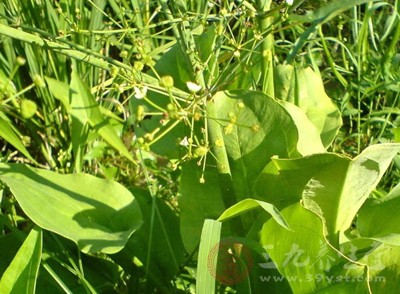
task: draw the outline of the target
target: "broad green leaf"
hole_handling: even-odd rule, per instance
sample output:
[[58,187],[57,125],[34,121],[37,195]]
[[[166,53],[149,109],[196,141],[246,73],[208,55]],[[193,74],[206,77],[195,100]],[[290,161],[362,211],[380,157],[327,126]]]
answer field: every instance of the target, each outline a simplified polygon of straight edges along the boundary
[[[218,256],[219,250],[214,250],[218,244],[220,240],[221,236],[221,228],[222,224],[218,221],[207,219],[204,221],[204,225],[202,229],[200,246],[199,251],[199,255],[197,268],[196,287],[196,293],[203,294],[211,294],[215,293],[215,282]],[[210,253],[214,251],[215,255],[213,257],[210,261]],[[213,270],[214,274],[211,274]]]
[[364,205],[361,208],[358,214],[357,223],[357,228],[361,236],[380,241],[390,245],[400,246],[400,214],[398,213],[400,209],[400,185],[397,185],[388,195],[383,198],[378,200],[372,199],[368,199]]
[[275,98],[290,102],[301,108],[306,114],[309,119],[315,126],[320,134],[324,146],[327,147],[331,144],[336,135],[338,130],[342,124],[340,112],[325,92],[322,80],[319,75],[309,68],[296,68],[290,65],[278,65],[275,70]]
[[259,176],[256,183],[255,188],[258,197],[266,201],[275,205],[278,209],[282,209],[301,200],[303,190],[306,185],[313,175],[318,173],[322,170],[327,168],[331,165],[340,164],[343,160],[343,164],[347,166],[348,158],[330,153],[325,153],[323,154],[317,154],[296,159],[282,159],[275,157],[272,158],[271,162],[267,165]]
[[40,228],[34,227],[18,251],[10,265],[3,274],[0,280],[0,292],[5,294],[9,293],[13,293],[17,294],[22,293],[35,293],[36,282],[42,253],[42,232]]
[[[318,129],[312,123],[302,109],[295,105],[289,102],[285,101],[280,101],[280,104],[287,110],[294,122],[298,130],[299,135],[297,147],[298,151],[304,156],[311,154],[325,152],[325,148],[321,140],[318,140],[319,134]],[[312,142],[309,142],[311,138]]]
[[167,204],[157,197],[153,197],[146,191],[135,189],[131,189],[139,204],[143,215],[143,224],[133,236],[129,240],[124,248],[118,253],[111,257],[126,268],[130,267],[125,263],[130,263],[134,257],[138,258],[143,265],[143,269],[151,283],[155,284],[164,291],[170,291],[168,284],[171,279],[177,274],[184,259],[185,251],[180,233],[178,229],[179,225],[179,220],[176,214]]
[[23,210],[35,223],[43,228],[54,232],[74,241],[84,253],[101,251],[107,253],[115,253],[122,249],[130,236],[142,224],[142,217],[140,209],[132,194],[121,185],[115,182],[102,179],[86,174],[72,174],[64,175],[46,170],[32,168],[26,165],[18,164],[0,164],[0,179],[8,186]]
[[70,100],[71,114],[76,121],[79,121],[79,125],[84,126],[89,123],[92,128],[111,146],[132,162],[135,162],[132,156],[114,129],[110,124],[103,116],[100,111],[99,106],[94,99],[86,85],[76,71],[72,71],[72,79],[70,87]]
[[256,192],[262,199],[275,205],[279,209],[289,204],[297,202],[302,198],[304,202],[304,206],[321,216],[326,222],[326,226],[329,234],[336,234],[349,228],[359,209],[376,186],[393,158],[400,149],[400,144],[380,144],[369,147],[353,160],[336,154],[317,154],[298,159],[275,159],[265,167],[256,184]]
[[345,293],[353,292],[359,294],[368,293],[368,286],[372,292],[369,293],[382,293],[397,294],[400,286],[400,282],[399,278],[400,274],[400,246],[392,246],[375,241],[369,247],[363,248],[359,248],[355,245],[352,245],[352,254],[348,257],[365,266],[357,266],[353,263],[347,263],[340,267],[335,274],[335,276],[343,279],[337,279],[339,282],[336,288],[330,288],[317,293],[341,293],[336,291],[336,289],[348,289],[349,292],[342,292]]
[[216,219],[222,214],[225,209],[220,189],[219,176],[215,167],[207,167],[204,174],[205,184],[200,183],[200,179],[202,175],[202,169],[194,162],[188,162],[183,165],[179,189],[180,195],[178,198],[180,210],[180,230],[183,242],[187,251],[191,253],[196,249],[200,241],[201,232],[205,219]]
[[176,43],[158,60],[154,67],[157,73],[160,77],[170,75],[174,80],[174,86],[182,90],[186,90],[186,82],[193,80],[193,74],[192,70],[189,65],[186,61],[187,60],[185,55],[182,51],[183,49]]
[[[267,252],[260,243],[260,234],[262,226],[265,220],[264,220],[254,236],[254,240],[249,234],[244,238],[237,238],[237,243],[242,244],[242,254],[241,259],[246,265],[248,269],[248,280],[243,282],[243,277],[240,277],[239,282],[235,286],[237,293],[269,293],[274,294],[291,293],[290,286],[286,279],[281,274],[277,269],[275,265],[274,267],[263,266],[270,261]],[[261,221],[261,217],[257,221]],[[266,214],[262,215],[266,217]]]
[[[308,132],[307,144],[299,147],[299,143],[307,142],[298,138],[304,136],[302,129],[297,128],[295,121],[290,114],[280,103],[261,92],[239,90],[231,91],[217,92],[213,98],[215,109],[215,115],[212,115],[214,121],[220,126],[222,135],[221,142],[211,142],[212,145],[217,145],[222,143],[229,158],[229,164],[234,186],[236,202],[252,196],[255,182],[265,165],[270,161],[272,156],[277,156],[287,158],[300,156],[299,148],[307,155],[319,148],[310,146],[322,146],[318,134],[314,133],[314,137]],[[255,215],[246,215],[242,218],[245,228],[252,226]],[[320,151],[324,151],[323,147]]]
[[13,129],[11,122],[3,118],[1,112],[0,114],[0,137],[1,137],[6,141],[13,146],[24,155],[33,162],[36,163],[36,162],[29,153],[22,142],[22,141]]
[[[223,140],[227,153],[231,160],[231,169],[233,174],[240,175],[235,179],[237,183],[243,183],[241,187],[236,187],[242,194],[243,199],[249,196],[244,194],[249,193],[255,179],[270,160],[271,156],[288,157],[296,157],[300,156],[298,149],[301,149],[306,154],[312,153],[318,147],[310,147],[320,145],[320,139],[309,134],[307,145],[299,147],[299,137],[304,135],[297,128],[294,120],[290,114],[283,106],[273,99],[260,92],[252,91],[231,91],[219,92],[213,97],[216,109],[217,116],[216,121],[220,124],[224,134]],[[217,142],[211,142],[213,145]]]
[[322,220],[312,212],[307,210],[299,204],[294,204],[284,209],[281,213],[292,230],[287,230],[271,219],[264,224],[261,233],[261,242],[268,254],[266,262],[259,265],[264,268],[267,269],[276,267],[282,275],[286,278],[290,285],[293,293],[314,293],[318,290],[326,288],[331,284],[328,278],[333,275],[331,272],[335,265],[341,264],[346,261],[342,256],[327,243],[324,237],[324,230]]
[[388,143],[369,146],[362,153],[352,160],[347,165],[342,161],[337,161],[337,163],[329,166],[313,176],[307,184],[303,192],[304,206],[318,214],[326,220],[328,232],[335,234],[349,228],[358,211],[373,190],[377,185],[394,157],[400,150],[400,144],[392,144]]
[[285,220],[280,213],[276,208],[276,207],[269,203],[249,198],[241,201],[224,211],[224,213],[217,219],[220,221],[224,221],[236,216],[237,216],[246,212],[260,207],[272,216],[277,222],[279,224],[288,229],[289,228]]

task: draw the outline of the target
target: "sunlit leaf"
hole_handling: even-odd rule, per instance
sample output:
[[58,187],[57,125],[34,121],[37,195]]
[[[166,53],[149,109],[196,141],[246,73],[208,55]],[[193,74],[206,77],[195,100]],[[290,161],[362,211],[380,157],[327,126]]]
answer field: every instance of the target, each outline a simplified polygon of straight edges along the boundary
[[320,134],[324,146],[327,147],[331,144],[339,129],[342,123],[340,113],[338,109],[327,95],[325,91],[321,77],[310,68],[297,68],[290,65],[278,65],[275,70],[275,97],[292,103],[301,108],[306,114],[308,118],[314,125]]
[[[286,278],[290,285],[293,293],[315,293],[330,286],[333,282],[329,278],[333,277],[332,271],[336,265],[340,266],[347,261],[335,250],[325,240],[322,220],[316,215],[303,207],[299,204],[293,204],[282,211],[282,215],[286,220],[292,230],[286,230],[271,219],[263,227],[261,234],[261,242],[268,253],[268,259],[260,266],[266,269],[273,268],[277,268],[282,275]],[[275,282],[279,284],[279,280]]]
[[42,232],[38,227],[34,227],[18,251],[10,265],[3,274],[0,280],[0,292],[5,294],[8,293],[35,293],[36,282],[42,253]]
[[46,170],[32,168],[26,165],[18,164],[2,164],[0,166],[0,179],[8,186],[23,210],[36,224],[43,228],[54,232],[74,241],[83,252],[94,252],[101,251],[107,253],[114,253],[121,250],[133,232],[141,225],[142,219],[141,211],[132,194],[121,185],[115,182],[102,179],[86,174],[72,174],[64,175]]
[[288,229],[289,228],[285,220],[276,208],[271,204],[266,202],[248,198],[237,203],[233,206],[224,211],[224,212],[218,219],[219,221],[223,221],[233,217],[237,216],[253,209],[261,207],[265,211],[271,215],[277,222],[279,224]]
[[400,246],[400,214],[398,213],[400,209],[400,185],[397,185],[390,193],[383,198],[378,200],[372,199],[368,199],[366,203],[360,209],[357,220],[357,228],[361,236],[380,241],[390,245]]
[[12,126],[11,122],[3,118],[1,114],[0,115],[0,137],[1,137],[6,141],[13,146],[30,160],[36,163],[36,162],[32,157],[24,145],[22,141],[12,127]]

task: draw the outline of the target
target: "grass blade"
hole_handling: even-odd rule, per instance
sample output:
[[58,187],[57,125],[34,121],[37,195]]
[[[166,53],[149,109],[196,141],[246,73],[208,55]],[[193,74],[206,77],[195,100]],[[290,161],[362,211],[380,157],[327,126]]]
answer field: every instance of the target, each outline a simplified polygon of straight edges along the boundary
[[[197,273],[197,278],[196,285],[197,293],[202,294],[211,294],[215,293],[215,277],[210,273],[208,261],[208,257],[211,250],[220,240],[220,236],[222,223],[218,221],[207,219],[204,223],[201,238],[198,260]],[[218,257],[218,253],[217,251],[213,262],[217,262]],[[216,269],[217,265],[213,263],[213,268]]]

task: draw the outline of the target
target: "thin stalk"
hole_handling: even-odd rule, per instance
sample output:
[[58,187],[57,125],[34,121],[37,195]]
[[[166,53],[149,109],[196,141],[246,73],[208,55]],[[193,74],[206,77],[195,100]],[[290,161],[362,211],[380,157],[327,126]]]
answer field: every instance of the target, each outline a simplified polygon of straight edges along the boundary
[[[273,97],[275,96],[274,91],[273,66],[274,44],[274,38],[272,32],[265,36],[261,44],[262,64],[262,73],[261,77],[262,87],[262,92],[266,93],[268,96]],[[273,21],[272,17],[262,16],[258,18],[260,28],[262,32],[270,30]],[[260,14],[266,13],[271,10],[271,6],[272,0],[257,0],[258,11],[262,13]]]
[[344,77],[339,73],[334,62],[331,54],[329,49],[328,48],[327,44],[322,31],[322,24],[319,28],[318,32],[321,37],[321,41],[323,46],[324,51],[326,55],[328,63],[332,70],[334,74],[339,81],[342,85],[343,87],[347,88],[348,84],[348,83]]

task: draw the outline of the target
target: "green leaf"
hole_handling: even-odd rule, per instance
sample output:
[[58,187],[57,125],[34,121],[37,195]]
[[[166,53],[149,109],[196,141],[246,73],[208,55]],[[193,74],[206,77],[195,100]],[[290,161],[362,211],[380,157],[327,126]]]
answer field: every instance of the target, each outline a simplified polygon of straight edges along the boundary
[[280,104],[287,110],[296,126],[298,130],[299,135],[297,147],[298,151],[304,156],[311,154],[325,152],[325,148],[322,142],[319,138],[319,133],[317,128],[312,123],[302,109],[295,105],[289,102],[285,101],[280,101]]
[[309,119],[315,126],[320,134],[324,146],[327,147],[331,144],[342,124],[341,116],[339,111],[325,92],[321,77],[310,68],[296,68],[291,65],[278,65],[275,70],[275,98],[290,102],[301,108],[306,114]]
[[288,229],[290,229],[287,224],[285,220],[280,213],[276,208],[276,207],[271,204],[266,202],[253,199],[245,199],[224,211],[224,213],[217,219],[220,221],[228,220],[230,218],[237,216],[246,212],[254,209],[260,207],[268,213],[276,220],[278,224]]
[[329,234],[336,234],[349,228],[356,214],[369,195],[376,186],[393,158],[400,149],[400,144],[388,144],[371,145],[358,156],[352,160],[348,158],[334,154],[317,154],[298,159],[275,159],[265,167],[258,180],[256,186],[257,194],[263,199],[275,205],[280,208],[303,199],[304,206],[322,217],[326,222],[327,229]]
[[[288,157],[297,157],[301,155],[298,150],[299,132],[295,122],[290,114],[284,107],[275,100],[260,92],[236,90],[238,91],[232,91],[218,92],[214,97],[217,116],[216,120],[220,125],[224,132],[223,140],[227,153],[231,160],[231,170],[245,179],[236,179],[237,184],[241,182],[248,186],[242,186],[243,193],[249,193],[249,187],[251,187],[255,179],[270,160],[271,156]],[[318,146],[319,137],[308,136],[308,146]],[[302,150],[307,154],[311,153],[316,147],[310,147],[302,146]]]
[[341,247],[341,251],[346,254],[349,258],[356,262],[347,262],[335,267],[329,277],[335,283],[315,293],[355,293],[359,294],[368,293],[390,293],[397,294],[400,284],[398,278],[400,274],[400,247],[383,244],[377,241],[357,238],[345,243]]
[[261,233],[261,242],[268,253],[266,262],[259,265],[266,269],[277,268],[282,275],[286,278],[290,285],[293,293],[314,293],[318,290],[328,287],[330,283],[328,278],[332,276],[330,272],[335,265],[344,263],[346,260],[341,257],[336,250],[332,249],[330,245],[326,242],[322,220],[318,216],[304,208],[299,204],[294,204],[284,209],[281,213],[292,230],[287,230],[271,219],[264,224]]
[[[4,273],[6,269],[10,264],[13,258],[22,244],[26,236],[22,231],[14,230],[16,231],[0,236],[0,273]],[[4,213],[0,219],[0,223],[3,225],[4,220],[2,218],[7,218]],[[2,205],[4,207],[4,201]]]
[[215,293],[215,274],[213,275],[210,271],[210,267],[216,270],[217,266],[218,254],[218,250],[215,250],[215,255],[210,264],[210,254],[220,240],[221,234],[221,228],[222,224],[218,221],[206,219],[202,230],[197,269],[196,284],[196,293],[203,294],[211,294]]
[[121,185],[115,182],[102,179],[86,174],[74,174],[62,175],[51,171],[33,168],[20,164],[0,164],[0,179],[8,186],[23,210],[34,222],[43,228],[54,232],[74,241],[84,253],[101,251],[107,253],[114,253],[122,249],[130,236],[142,224],[142,217],[140,209],[132,194]]
[[364,205],[361,208],[358,214],[357,223],[357,228],[361,236],[380,241],[390,245],[400,246],[400,229],[399,225],[400,221],[400,215],[398,212],[400,209],[400,184],[398,184],[391,192],[382,199],[377,200],[373,199],[368,199]]
[[86,84],[82,80],[76,71],[72,71],[72,78],[70,88],[70,97],[71,115],[83,126],[89,123],[92,128],[111,146],[132,162],[135,162],[132,156],[112,126],[103,116],[100,111],[99,106],[91,94]]
[[199,181],[202,175],[201,169],[194,161],[185,163],[182,167],[181,179],[179,189],[180,195],[178,199],[181,213],[180,218],[180,229],[183,242],[187,251],[191,253],[196,249],[200,241],[201,232],[205,219],[216,219],[222,214],[225,209],[220,189],[219,175],[215,167],[206,167],[204,175],[205,183],[203,184]]
[[42,232],[38,227],[34,227],[18,251],[10,265],[4,273],[0,281],[0,293],[35,293],[36,281],[39,269],[42,252]]
[[377,185],[394,157],[400,150],[400,144],[392,144],[388,143],[369,146],[359,155],[351,161],[337,161],[333,164],[329,165],[313,176],[307,184],[303,192],[304,206],[318,214],[326,220],[328,232],[335,234],[349,228],[358,211],[373,190]]
[[256,192],[259,197],[264,200],[275,205],[278,209],[282,209],[301,200],[303,191],[304,188],[313,175],[318,173],[323,169],[334,163],[343,161],[348,162],[348,158],[330,153],[323,154],[317,154],[297,159],[282,159],[274,157],[268,165],[264,169],[257,180],[255,187]]
[[154,67],[155,70],[160,77],[165,76],[172,76],[174,79],[174,86],[182,90],[187,90],[186,82],[192,80],[193,73],[191,68],[189,68],[182,51],[183,50],[178,44],[174,44],[157,62]]
[[[213,98],[215,104],[217,116],[215,119],[220,125],[224,134],[223,139],[226,150],[234,165],[240,165],[244,170],[244,166],[252,174],[258,174],[274,154],[283,157],[300,156],[296,149],[297,145],[298,137],[295,124],[285,109],[276,101],[261,92],[239,90],[231,91],[217,92]],[[213,145],[217,142],[211,142]]]
[[0,113],[0,137],[3,137],[2,138],[13,146],[24,155],[33,162],[37,164],[36,160],[34,160],[25,147],[22,141],[15,131],[14,132],[14,128],[9,120],[2,117],[3,115],[4,114]]
[[179,220],[176,214],[167,204],[157,197],[152,198],[149,192],[137,189],[130,189],[134,193],[142,211],[144,224],[138,230],[129,240],[125,247],[118,253],[111,257],[115,260],[122,261],[117,264],[123,264],[131,261],[134,257],[138,258],[143,265],[143,269],[151,282],[164,291],[168,291],[168,284],[178,272],[184,260],[185,251],[180,233],[177,229],[179,226]]
[[268,253],[267,262],[259,265],[266,269],[276,266],[289,283],[294,293],[368,293],[369,286],[373,293],[395,293],[399,285],[398,278],[400,271],[399,263],[400,253],[400,247],[387,245],[367,239],[355,239],[340,246],[340,252],[328,244],[324,236],[323,220],[313,213],[302,207],[298,204],[294,204],[283,210],[282,215],[286,219],[292,230],[286,230],[271,219],[264,224],[261,234],[261,242]]
[[49,77],[45,77],[45,80],[52,95],[61,102],[69,114],[71,110],[69,98],[69,92],[70,90],[68,84],[65,83],[51,78]]
[[[301,156],[299,149],[307,155],[317,150],[324,151],[318,134],[307,133],[307,145],[305,139],[298,139],[304,136],[302,132],[305,128],[298,129],[294,120],[291,115],[280,103],[261,92],[238,90],[232,91],[217,92],[213,97],[216,113],[212,118],[216,124],[220,126],[222,135],[221,142],[211,142],[214,146],[223,143],[229,158],[229,167],[232,175],[236,201],[246,199],[253,195],[253,187],[257,178],[266,164],[270,161],[272,156],[287,157],[297,157]],[[242,219],[246,228],[252,225],[255,218],[251,215],[247,215]],[[291,111],[296,115],[298,111]],[[299,143],[304,143],[300,147]]]

